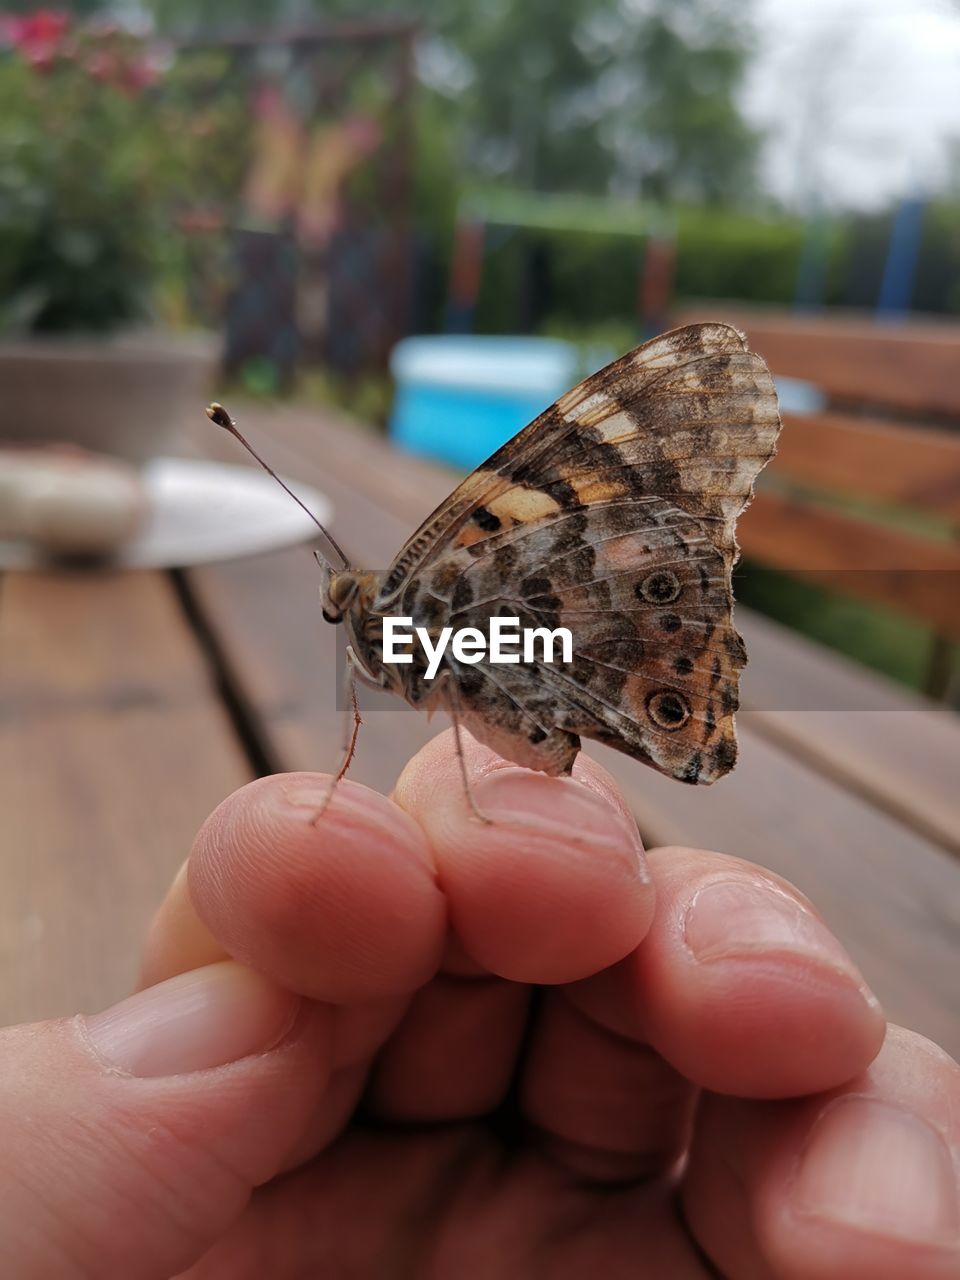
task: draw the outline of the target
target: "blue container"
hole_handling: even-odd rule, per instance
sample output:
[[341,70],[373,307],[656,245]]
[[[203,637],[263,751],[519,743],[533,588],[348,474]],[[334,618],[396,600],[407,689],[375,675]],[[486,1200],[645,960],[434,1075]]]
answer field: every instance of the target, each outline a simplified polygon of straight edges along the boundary
[[783,376],[776,376],[774,380],[778,394],[781,412],[798,415],[820,413],[826,407],[827,399],[824,393],[812,383]]
[[394,349],[390,364],[397,388],[390,423],[390,436],[399,447],[465,468],[474,468],[578,381],[580,371],[577,349],[564,341],[538,338],[441,335],[403,339]]

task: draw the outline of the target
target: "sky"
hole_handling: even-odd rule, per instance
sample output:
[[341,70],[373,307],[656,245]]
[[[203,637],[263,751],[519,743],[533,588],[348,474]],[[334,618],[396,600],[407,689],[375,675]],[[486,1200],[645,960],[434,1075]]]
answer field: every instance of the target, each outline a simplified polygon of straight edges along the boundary
[[778,197],[805,210],[843,206],[875,209],[904,194],[924,194],[943,187],[950,172],[949,139],[956,140],[955,164],[960,165],[960,0],[753,0],[759,47],[742,99],[746,116],[770,132],[764,156],[765,185]]

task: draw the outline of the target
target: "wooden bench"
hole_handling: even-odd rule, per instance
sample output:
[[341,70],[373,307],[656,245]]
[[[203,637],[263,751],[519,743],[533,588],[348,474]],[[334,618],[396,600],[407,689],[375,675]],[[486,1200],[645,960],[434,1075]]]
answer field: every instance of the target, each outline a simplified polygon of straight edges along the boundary
[[762,479],[757,498],[741,522],[740,539],[745,559],[808,579],[835,592],[868,600],[915,618],[929,627],[932,639],[926,691],[939,698],[949,694],[954,644],[960,639],[960,447],[960,325],[916,322],[894,325],[841,315],[793,315],[706,304],[677,314],[676,323],[705,318],[724,319],[746,331],[752,349],[764,356],[774,373],[812,383],[824,397],[825,408],[812,414],[785,413],[779,454]]

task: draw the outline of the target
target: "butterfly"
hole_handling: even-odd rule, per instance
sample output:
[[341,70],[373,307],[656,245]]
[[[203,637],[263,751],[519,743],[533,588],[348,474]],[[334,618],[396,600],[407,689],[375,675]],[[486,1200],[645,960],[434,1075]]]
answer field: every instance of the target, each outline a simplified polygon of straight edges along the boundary
[[[469,475],[414,533],[386,572],[356,571],[325,531],[323,617],[346,628],[353,728],[339,779],[351,759],[360,721],[353,678],[398,694],[416,709],[447,711],[458,735],[461,725],[507,760],[553,775],[569,775],[584,738],[601,742],[685,783],[712,783],[733,768],[738,753],[734,721],[746,651],[733,623],[732,569],[738,557],[735,522],[752,496],[755,478],[774,454],[781,423],[774,382],[762,358],[748,350],[744,334],[722,323],[703,323],[680,328],[647,342],[576,385]],[[573,640],[569,662],[462,662],[448,649],[436,678],[428,680],[425,654],[401,664],[384,661],[384,620],[403,616],[436,638],[444,627],[488,629],[491,618],[517,618],[524,628],[567,628]],[[214,404],[207,414],[243,440],[226,411]]]

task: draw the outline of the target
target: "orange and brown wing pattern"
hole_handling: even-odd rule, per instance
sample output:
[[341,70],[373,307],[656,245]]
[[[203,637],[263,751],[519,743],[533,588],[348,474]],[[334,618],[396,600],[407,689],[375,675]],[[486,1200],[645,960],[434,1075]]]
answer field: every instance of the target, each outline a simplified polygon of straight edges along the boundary
[[747,350],[743,336],[728,326],[709,324],[680,329],[646,344],[578,385],[467,478],[410,540],[383,582],[376,609],[400,608],[426,625],[485,626],[492,615],[518,616],[522,626],[569,627],[574,639],[574,662],[565,665],[463,666],[452,671],[463,716],[475,734],[515,760],[555,773],[569,770],[583,736],[598,739],[688,782],[710,782],[729,770],[737,757],[733,718],[745,653],[732,622],[731,572],[736,557],[735,520],[750,498],[755,477],[773,454],[780,423],[773,381],[761,359]]
[[499,531],[504,523],[530,523],[567,507],[573,490],[581,503],[617,493],[644,492],[681,501],[685,510],[721,516],[716,542],[732,537],[732,524],[750,496],[756,476],[773,454],[780,425],[775,387],[762,358],[747,350],[744,336],[729,325],[708,323],[683,327],[650,341],[581,382],[472,472],[408,540],[385,579],[380,598],[381,604],[400,589],[406,577],[437,552],[437,543],[468,545]]

